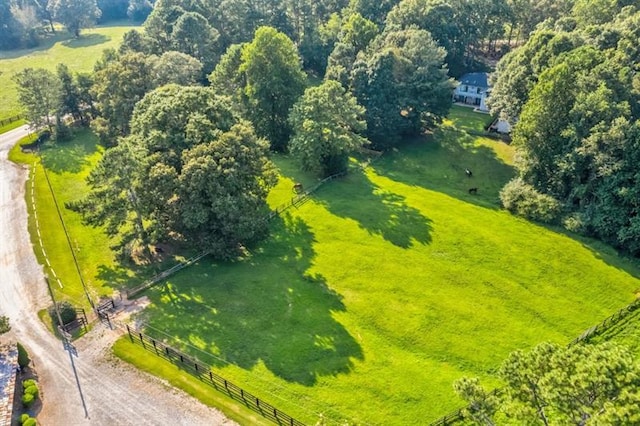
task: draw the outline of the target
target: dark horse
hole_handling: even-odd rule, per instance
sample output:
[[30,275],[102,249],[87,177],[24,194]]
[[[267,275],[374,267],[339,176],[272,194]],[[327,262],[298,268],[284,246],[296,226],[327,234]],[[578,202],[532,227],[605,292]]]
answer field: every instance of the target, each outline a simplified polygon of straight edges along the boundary
[[476,187],[472,188],[471,188],[468,190],[469,194],[477,194],[478,192],[478,188]]

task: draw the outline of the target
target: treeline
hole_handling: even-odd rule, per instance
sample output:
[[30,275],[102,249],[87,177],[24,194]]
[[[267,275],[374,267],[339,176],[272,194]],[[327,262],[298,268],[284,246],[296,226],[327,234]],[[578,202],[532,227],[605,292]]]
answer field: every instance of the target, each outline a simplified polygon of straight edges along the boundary
[[[374,2],[359,0],[287,0],[264,2],[229,0],[158,0],[144,25],[144,31],[128,31],[119,50],[105,51],[91,75],[71,75],[63,79],[43,70],[24,70],[19,93],[32,121],[50,126],[57,140],[68,132],[61,117],[71,115],[81,122],[89,122],[107,151],[89,177],[90,196],[69,206],[81,212],[88,223],[103,227],[118,241],[117,248],[125,254],[140,247],[148,256],[149,243],[173,239],[210,250],[219,257],[232,257],[242,252],[244,246],[265,235],[266,194],[275,183],[273,167],[267,158],[268,150],[293,152],[304,168],[323,176],[346,170],[348,155],[362,145],[384,150],[439,124],[450,108],[453,85],[448,66],[456,67],[461,72],[476,66],[479,55],[488,52],[502,37],[524,37],[528,27],[540,19],[532,7],[518,9],[502,0],[449,1],[417,0]],[[324,83],[307,89],[307,75],[324,75]],[[558,19],[557,7],[544,11],[550,26]]]
[[64,25],[68,31],[78,37],[82,28],[86,28],[98,23],[104,23],[114,20],[130,19],[135,22],[143,22],[152,10],[154,0],[0,0],[0,50],[5,50],[36,47],[49,33],[55,33],[54,21]]
[[501,195],[503,203],[508,209],[533,219],[560,224],[572,231],[599,238],[636,256],[640,253],[640,176],[638,170],[640,155],[640,80],[638,75],[640,56],[638,37],[640,29],[640,14],[635,6],[626,6],[626,2],[596,1],[577,1],[568,15],[551,24],[541,26],[525,45],[505,56],[498,65],[495,84],[490,100],[492,111],[517,121],[512,139],[518,154],[518,176],[504,188]]

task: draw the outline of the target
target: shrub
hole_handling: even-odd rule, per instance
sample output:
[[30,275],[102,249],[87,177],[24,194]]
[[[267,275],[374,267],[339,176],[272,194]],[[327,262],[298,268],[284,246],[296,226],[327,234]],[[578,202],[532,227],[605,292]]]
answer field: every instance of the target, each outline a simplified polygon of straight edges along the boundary
[[26,379],[28,380],[24,380],[22,383],[23,388],[27,389],[25,388],[32,386],[36,386],[36,381],[33,379]]
[[5,316],[0,316],[0,335],[10,331],[11,327],[9,323],[9,318]]
[[37,422],[35,418],[29,417],[23,424],[23,426],[37,426]]
[[[58,308],[60,315],[63,324],[67,324],[71,322],[76,319],[77,315],[75,310],[71,304],[66,301],[58,302]],[[54,327],[60,326],[58,319],[54,306],[49,306],[48,312],[52,320]]]
[[37,386],[35,385],[31,385],[33,386],[29,386],[24,389],[24,394],[30,394],[34,396],[34,398],[37,398],[39,393],[39,390]]
[[25,424],[23,423],[30,418],[29,414],[25,413],[23,413],[20,417],[19,419],[19,423],[21,424]]
[[500,198],[504,207],[511,212],[531,220],[549,223],[556,221],[561,211],[561,205],[556,199],[548,195],[540,193],[533,186],[526,184],[521,178],[515,178],[506,184],[500,192]]
[[25,407],[28,408],[32,406],[36,399],[37,398],[33,395],[28,393],[25,393],[22,397],[22,402]]
[[19,365],[21,369],[25,368],[29,365],[30,361],[30,359],[27,352],[23,346],[19,343],[17,343],[18,357],[18,365]]
[[584,233],[586,229],[585,219],[583,214],[579,213],[573,213],[563,218],[562,223],[563,227],[568,230],[572,232],[579,233]]

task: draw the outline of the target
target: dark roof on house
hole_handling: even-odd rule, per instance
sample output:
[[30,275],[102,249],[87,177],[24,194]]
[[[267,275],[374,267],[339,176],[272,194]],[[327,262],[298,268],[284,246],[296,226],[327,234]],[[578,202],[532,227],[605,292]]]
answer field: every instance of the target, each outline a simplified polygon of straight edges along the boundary
[[489,82],[489,77],[488,73],[482,72],[475,73],[468,73],[463,75],[460,79],[461,84],[473,86],[486,88],[490,87]]

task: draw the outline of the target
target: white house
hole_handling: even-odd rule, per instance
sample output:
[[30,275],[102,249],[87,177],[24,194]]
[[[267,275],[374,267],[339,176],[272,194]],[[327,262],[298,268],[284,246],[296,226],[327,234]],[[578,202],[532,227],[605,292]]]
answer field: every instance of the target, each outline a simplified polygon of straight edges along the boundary
[[480,110],[485,112],[489,110],[486,104],[486,100],[489,94],[490,89],[488,73],[482,72],[477,72],[475,73],[469,73],[464,75],[460,78],[459,83],[454,92],[452,101],[474,106]]

